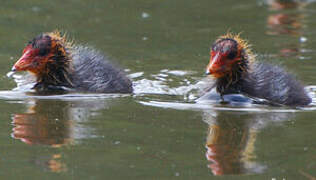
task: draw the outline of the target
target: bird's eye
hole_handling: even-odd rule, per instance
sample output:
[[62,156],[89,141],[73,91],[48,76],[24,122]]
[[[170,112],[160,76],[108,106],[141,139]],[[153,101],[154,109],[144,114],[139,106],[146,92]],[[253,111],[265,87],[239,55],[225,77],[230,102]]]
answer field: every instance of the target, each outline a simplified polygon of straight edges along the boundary
[[227,58],[231,59],[231,60],[235,58],[237,54],[237,52],[235,51],[231,51],[227,56]]
[[40,48],[39,51],[38,55],[40,56],[44,56],[48,54],[49,53],[49,49],[47,48]]
[[214,45],[212,45],[211,49],[212,51],[216,51],[217,49],[218,48]]

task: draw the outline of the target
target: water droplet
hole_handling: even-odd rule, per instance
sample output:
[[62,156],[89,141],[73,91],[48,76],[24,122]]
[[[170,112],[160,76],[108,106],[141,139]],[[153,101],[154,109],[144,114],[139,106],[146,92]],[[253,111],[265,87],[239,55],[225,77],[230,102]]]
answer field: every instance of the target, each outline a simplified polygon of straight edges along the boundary
[[9,78],[11,78],[15,72],[11,71],[9,72],[5,75]]
[[32,11],[35,12],[39,12],[41,9],[39,7],[35,6],[33,8],[32,6]]
[[142,14],[142,18],[148,18],[150,15],[148,13],[144,12]]
[[302,36],[301,38],[300,36],[300,42],[303,43],[307,41],[307,38]]

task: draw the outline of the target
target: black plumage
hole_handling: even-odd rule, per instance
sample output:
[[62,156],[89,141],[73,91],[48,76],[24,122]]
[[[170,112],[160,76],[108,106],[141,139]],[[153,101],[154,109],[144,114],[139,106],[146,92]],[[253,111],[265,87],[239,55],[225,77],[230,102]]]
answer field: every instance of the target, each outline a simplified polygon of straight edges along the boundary
[[109,62],[106,57],[95,50],[90,48],[81,46],[73,47],[72,53],[73,63],[73,67],[74,71],[72,75],[73,83],[75,88],[79,90],[92,92],[105,93],[130,93],[133,91],[132,87],[132,83],[122,70],[119,69]]
[[303,106],[307,105],[311,102],[311,98],[307,94],[304,89],[302,85],[293,75],[288,73],[282,68],[278,66],[267,63],[255,62],[249,67],[250,71],[245,72],[241,75],[239,79],[228,84],[229,78],[225,77],[217,79],[215,85],[221,95],[241,93],[250,97],[265,99],[275,104],[281,104],[291,106]]
[[33,88],[39,93],[62,93],[66,91],[91,92],[94,93],[132,93],[133,90],[131,81],[121,69],[111,63],[108,58],[92,48],[74,45],[66,40],[64,36],[61,36],[59,32],[53,32],[49,33],[44,33],[34,38],[25,48],[22,56],[15,64],[12,69],[15,71],[28,71],[35,75],[36,79],[36,83]]
[[292,75],[279,66],[268,63],[258,62],[254,61],[255,57],[251,52],[247,43],[238,36],[229,34],[219,38],[213,45],[211,51],[211,59],[207,69],[207,74],[212,74],[215,78],[215,82],[211,87],[215,87],[217,92],[222,96],[229,94],[243,94],[250,97],[264,99],[273,104],[292,106],[305,106],[311,103],[311,99],[306,92],[302,84]]

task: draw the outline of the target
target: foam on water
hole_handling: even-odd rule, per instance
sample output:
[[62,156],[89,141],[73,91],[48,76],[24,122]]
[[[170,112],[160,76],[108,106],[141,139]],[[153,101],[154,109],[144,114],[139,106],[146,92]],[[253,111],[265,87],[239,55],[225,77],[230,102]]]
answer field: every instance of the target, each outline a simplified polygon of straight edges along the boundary
[[142,104],[148,106],[152,106],[162,108],[168,108],[180,110],[195,110],[199,111],[204,110],[209,110],[226,111],[230,111],[251,112],[257,112],[261,113],[270,112],[278,112],[282,113],[289,112],[301,112],[307,110],[316,110],[316,107],[311,107],[296,109],[291,109],[283,107],[277,108],[268,108],[264,106],[256,105],[254,105],[250,107],[231,107],[227,106],[227,107],[214,104],[207,104],[191,103],[169,102],[149,101],[148,102],[142,101],[138,101]]
[[[236,96],[227,98],[243,98],[244,102],[238,101],[233,101],[228,104],[222,104],[219,98],[212,100],[206,100],[200,97],[199,91],[207,86],[212,81],[209,77],[203,80],[197,77],[192,77],[193,72],[177,70],[172,70],[164,69],[156,74],[149,75],[149,78],[145,78],[144,72],[138,72],[130,74],[129,76],[133,81],[133,85],[134,91],[133,95],[142,105],[185,110],[201,110],[210,109],[224,111],[236,111],[259,112],[296,112],[304,110],[316,110],[316,86],[307,86],[306,90],[312,99],[312,102],[310,106],[302,108],[292,109],[285,107],[272,107],[264,105],[256,105],[247,97],[242,97]],[[32,94],[35,81],[34,77],[28,74],[17,74],[10,72],[7,77],[13,77],[15,82],[17,83],[17,87],[10,91],[0,91],[0,99],[12,100],[29,99],[27,98],[36,99],[55,99],[70,100],[93,99],[102,99],[131,96],[127,94],[111,94],[77,93],[71,93],[59,95],[48,95],[44,96]],[[179,96],[183,99],[178,102],[174,102],[164,99],[165,95]],[[159,99],[154,101],[151,98],[152,95],[159,95]],[[141,97],[146,96],[146,99],[150,99],[152,101],[144,101]]]
[[91,93],[72,93],[53,95],[36,95],[34,90],[32,89],[35,84],[35,78],[33,75],[24,72],[20,73],[12,72],[12,71],[6,74],[9,78],[13,78],[17,85],[17,87],[12,90],[4,91],[0,91],[0,99],[11,100],[37,99],[49,99],[70,100],[74,100],[95,99],[104,99],[111,98],[122,97],[131,96],[128,94],[113,94]]
[[[168,84],[173,81],[167,81],[168,77],[173,75],[172,71],[164,69],[157,74],[151,75],[155,80],[152,80],[144,78],[139,80],[134,81],[134,86],[135,94],[152,94],[169,95],[182,96],[184,97],[182,102],[171,102],[162,98],[161,101],[148,101],[140,100],[139,102],[144,105],[158,107],[163,108],[167,108],[183,110],[205,110],[232,111],[259,112],[299,112],[307,110],[309,111],[316,110],[316,86],[308,86],[305,88],[307,92],[312,99],[312,103],[308,107],[300,108],[291,108],[283,106],[279,107],[272,107],[267,105],[253,104],[253,99],[240,95],[237,97],[237,95],[233,95],[232,97],[226,97],[230,100],[231,98],[238,98],[238,101],[232,101],[228,104],[222,104],[220,98],[217,93],[218,98],[214,98],[213,100],[199,98],[199,91],[204,88],[211,83],[213,83],[212,79],[208,78],[202,80],[194,81],[185,77],[188,73],[190,76],[193,72],[178,71],[182,73],[176,73],[176,76],[183,76],[180,83],[181,85],[176,87],[172,87]],[[262,102],[264,104],[265,100],[261,99],[254,99],[258,102]],[[213,93],[216,97],[215,89]],[[241,98],[243,102],[240,101]]]
[[46,96],[28,94],[27,92],[26,92],[14,90],[10,91],[0,91],[0,99],[10,100],[14,100],[33,99],[51,99],[70,100],[75,100],[94,99],[104,99],[122,97],[126,97],[131,95],[125,94],[95,94],[89,93],[91,94],[81,93],[71,93],[59,95],[44,95]]
[[197,81],[191,76],[195,72],[188,71],[163,69],[159,73],[155,74],[151,74],[149,78],[145,78],[143,74],[134,79],[133,83],[134,93],[139,96],[146,95],[164,95],[183,96],[184,100],[193,100],[197,98],[198,94],[197,92],[200,88],[203,82]]

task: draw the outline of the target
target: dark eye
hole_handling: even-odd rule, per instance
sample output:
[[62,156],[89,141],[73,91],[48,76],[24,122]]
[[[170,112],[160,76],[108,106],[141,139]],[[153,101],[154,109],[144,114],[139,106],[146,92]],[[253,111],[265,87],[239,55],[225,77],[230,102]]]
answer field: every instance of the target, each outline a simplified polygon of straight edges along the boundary
[[232,60],[233,59],[236,57],[237,53],[236,51],[231,51],[227,56],[227,58]]
[[39,51],[38,55],[40,56],[44,56],[48,54],[49,53],[49,49],[47,48],[40,48]]

